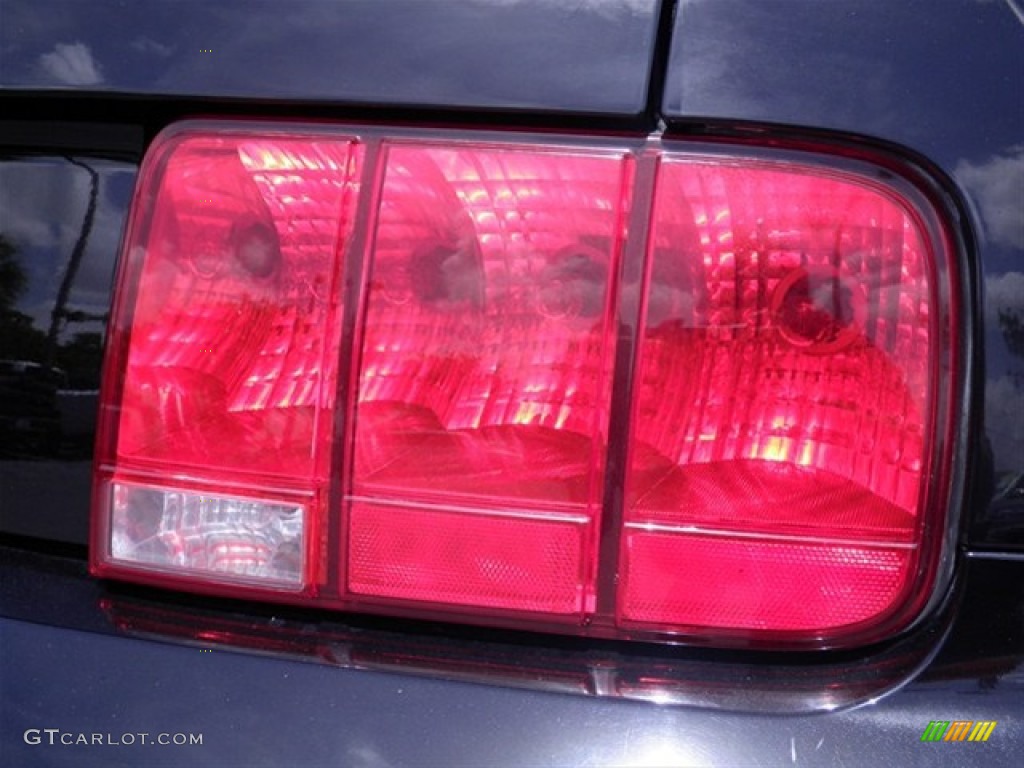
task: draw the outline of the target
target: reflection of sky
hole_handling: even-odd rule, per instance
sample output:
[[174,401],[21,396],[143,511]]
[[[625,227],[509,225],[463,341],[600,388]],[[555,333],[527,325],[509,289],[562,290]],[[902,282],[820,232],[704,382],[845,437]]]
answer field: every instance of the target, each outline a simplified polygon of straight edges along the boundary
[[986,345],[988,376],[985,387],[987,432],[996,458],[996,470],[1024,469],[1021,462],[1024,450],[1024,360],[1011,353],[999,325],[1000,313],[1014,314],[1024,323],[1024,181],[1024,144],[1018,144],[979,163],[961,160],[954,170],[954,176],[975,206],[980,219],[979,236],[987,262],[984,286]]
[[4,0],[4,22],[0,27],[0,84],[35,87],[109,88],[195,94],[269,95],[393,103],[434,103],[471,106],[510,105],[602,111],[640,112],[644,102],[650,44],[654,32],[656,0],[304,0],[282,4],[274,0],[181,0],[177,2],[119,2],[115,0],[49,0],[42,14],[34,0]]
[[[90,177],[86,171],[61,159],[41,159],[29,161],[8,161],[0,163],[0,231],[17,247],[17,259],[27,273],[28,285],[16,308],[33,318],[35,327],[44,332],[48,329],[54,298],[80,232],[90,193]],[[131,194],[135,171],[131,165],[102,160],[84,160],[99,173],[97,208],[91,236],[71,291],[67,309],[102,315],[108,311],[111,277],[125,215]],[[102,324],[85,322],[68,324],[60,341],[67,341],[74,333],[102,330]]]
[[953,2],[949,0],[902,0],[895,2],[788,0],[684,0],[677,21],[678,36],[666,91],[666,104],[671,114],[725,116],[840,129],[879,136],[911,146],[951,169],[969,150],[976,161],[1024,140],[1024,97],[1020,86],[1024,65],[1024,28],[1004,2]]

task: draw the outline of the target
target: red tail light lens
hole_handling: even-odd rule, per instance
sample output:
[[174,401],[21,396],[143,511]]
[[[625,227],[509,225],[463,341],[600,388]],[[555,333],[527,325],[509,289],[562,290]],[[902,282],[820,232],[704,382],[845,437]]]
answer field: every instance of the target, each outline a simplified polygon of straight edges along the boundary
[[[251,581],[270,587],[296,589],[308,586],[312,538],[327,490],[340,332],[339,260],[351,227],[361,148],[350,141],[220,135],[182,135],[162,144],[145,170],[127,248],[119,310],[113,324],[112,363],[105,382],[104,413],[114,426],[101,449],[105,467],[98,490],[109,513],[110,561],[162,573]],[[285,559],[287,570],[273,565]]]
[[618,268],[628,198],[630,165],[620,153],[557,153],[507,149],[423,147],[387,144],[384,180],[368,276],[369,292],[359,373],[359,401],[355,413],[355,463],[348,509],[348,586],[358,594],[581,615],[593,589],[593,554],[600,511],[614,343],[610,286]]
[[144,165],[124,253],[102,400],[92,567],[100,575],[350,608],[621,636],[705,635],[817,644],[869,640],[912,621],[933,588],[947,511],[949,434],[957,374],[951,343],[957,314],[948,253],[937,216],[911,184],[859,163],[792,154],[773,159],[679,152],[655,153],[609,142],[467,140],[196,126],[175,130],[157,142]]
[[933,432],[934,284],[929,265],[934,260],[910,208],[877,182],[816,169],[752,163],[734,166],[683,157],[666,159],[658,188],[650,244],[651,275],[639,359],[620,607],[622,620],[654,624],[814,630],[862,622],[896,604],[915,575],[926,473],[925,439]]

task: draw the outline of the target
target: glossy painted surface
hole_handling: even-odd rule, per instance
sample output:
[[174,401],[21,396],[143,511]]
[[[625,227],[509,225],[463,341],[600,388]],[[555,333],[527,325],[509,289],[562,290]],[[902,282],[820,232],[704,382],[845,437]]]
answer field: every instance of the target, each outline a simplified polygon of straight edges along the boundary
[[658,0],[372,0],[301,0],[284,4],[271,0],[228,0],[224,2],[150,0],[146,2],[47,0],[45,14],[34,0],[5,0],[0,28],[0,86],[241,97],[333,100],[377,104],[410,104],[638,113],[644,107]]
[[[84,762],[107,765],[289,765],[382,768],[389,766],[746,766],[750,765],[875,766],[885,757],[902,766],[962,765],[972,758],[987,766],[1015,766],[1015,747],[1024,736],[1017,713],[1023,690],[1019,676],[986,690],[973,681],[926,681],[915,684],[901,696],[861,709],[819,717],[743,716],[639,703],[589,700],[585,698],[317,666],[289,660],[268,661],[254,656],[60,630],[2,619],[0,631],[7,652],[2,663],[6,692],[0,713],[6,757],[18,764],[80,765]],[[109,734],[118,742],[126,732],[203,734],[203,746],[70,746],[23,743],[26,729]],[[952,714],[961,719],[998,721],[986,744],[922,744],[919,737],[929,721]],[[90,664],[53,663],[58,652],[65,658],[89,658]]]
[[[786,715],[798,701],[831,694],[835,705],[850,704],[844,693],[864,679],[862,661],[825,684],[814,678],[823,665],[809,660],[785,662],[771,689],[758,687],[770,663],[762,658],[737,675],[743,654],[704,658],[694,651],[693,676],[677,689],[692,706],[666,706],[553,692],[570,688],[565,670],[537,668],[538,647],[520,646],[518,656],[505,657],[511,671],[522,670],[522,680],[482,685],[498,668],[472,663],[496,645],[434,632],[434,644],[451,646],[449,665],[427,680],[411,665],[382,663],[388,652],[413,656],[432,641],[364,626],[336,632],[340,625],[302,626],[279,617],[245,620],[230,605],[208,606],[204,612],[231,618],[237,631],[229,635],[213,625],[191,627],[191,639],[145,624],[139,595],[112,593],[82,576],[82,563],[0,549],[4,577],[0,591],[9,619],[0,620],[0,638],[6,651],[0,659],[5,695],[0,706],[0,750],[17,763],[131,765],[196,765],[420,766],[425,765],[621,766],[872,765],[1014,765],[1024,729],[1019,713],[1024,694],[1024,624],[1019,621],[1024,592],[1014,564],[974,560],[967,564],[962,618],[925,671],[892,695],[859,699],[864,705],[823,714]],[[203,747],[33,745],[24,743],[24,731],[33,728],[92,733],[203,733]],[[921,733],[933,719],[995,720],[998,724],[987,744],[922,744]],[[244,652],[258,633],[274,658]],[[184,605],[150,609],[155,617],[191,610]],[[757,715],[729,711],[751,705],[751,694],[760,698]],[[990,616],[986,601],[1010,607],[1003,616]],[[130,636],[115,636],[104,612]],[[880,680],[893,670],[881,665],[875,673]],[[611,673],[602,684],[617,684]]]
[[974,477],[979,496],[992,501],[987,512],[975,508],[974,542],[980,545],[1020,547],[1024,538],[1024,504],[1002,492],[1024,468],[1024,200],[1024,100],[1020,86],[1024,63],[1024,13],[1018,0],[915,0],[907,2],[811,2],[807,0],[684,0],[677,16],[664,99],[665,112],[676,119],[713,118],[786,124],[855,133],[901,144],[936,164],[951,179],[969,207],[984,295],[980,316],[983,326],[974,362],[983,378],[977,383],[984,397],[984,451],[989,450],[991,467]]
[[109,311],[110,289],[122,226],[135,179],[135,165],[110,159],[55,155],[0,159],[0,498],[0,532],[84,544],[104,332]]
[[[740,706],[758,674],[686,684],[694,701],[707,697],[701,708],[584,698],[579,696],[468,683],[457,659],[442,679],[426,679],[377,664],[358,652],[379,644],[373,631],[356,631],[354,645],[318,643],[319,630],[304,632],[306,644],[320,652],[307,657],[278,643],[264,646],[278,658],[236,652],[250,646],[214,633],[179,645],[158,642],[142,628],[118,638],[98,608],[105,589],[82,577],[82,564],[50,557],[30,557],[1,551],[4,614],[17,618],[0,620],[0,667],[5,693],[0,708],[0,754],[18,764],[83,765],[179,765],[278,764],[380,766],[419,765],[780,765],[796,759],[798,765],[875,765],[884,757],[900,765],[1015,765],[1022,734],[1018,712],[1024,688],[1020,670],[1024,626],[1017,620],[1024,593],[1012,567],[1004,563],[971,563],[963,620],[925,672],[897,693],[862,707],[823,715],[730,714],[728,692]],[[29,744],[25,731],[46,728],[123,742],[124,734],[199,733],[202,747]],[[936,717],[997,721],[993,736],[987,744],[921,744],[920,733]],[[768,701],[842,690],[851,676],[837,677],[832,686],[806,685],[807,674],[796,674],[765,695]],[[986,600],[1018,608],[995,620],[985,609]]]

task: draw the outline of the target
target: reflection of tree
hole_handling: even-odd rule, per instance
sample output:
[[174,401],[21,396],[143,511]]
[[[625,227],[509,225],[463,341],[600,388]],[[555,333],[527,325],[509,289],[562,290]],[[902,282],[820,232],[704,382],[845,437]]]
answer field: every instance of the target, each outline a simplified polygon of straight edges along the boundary
[[58,350],[57,364],[67,373],[69,389],[77,390],[90,390],[99,388],[99,368],[102,357],[102,334],[94,332],[75,333],[72,340],[62,345]]
[[95,314],[68,308],[72,288],[82,262],[95,217],[98,192],[98,173],[82,161],[66,157],[70,163],[86,170],[91,178],[90,194],[78,237],[70,255],[54,300],[49,327],[46,332],[34,326],[33,318],[17,309],[18,303],[28,288],[29,281],[17,247],[9,237],[0,232],[0,358],[39,363],[49,368],[57,367],[67,373],[69,386],[74,389],[96,389],[99,385],[99,372],[102,355],[102,334],[93,332],[75,333],[70,341],[60,344],[59,335],[71,323],[106,322],[107,314]]
[[33,327],[32,318],[15,309],[16,303],[27,287],[27,278],[23,267],[18,258],[18,249],[4,234],[0,233],[0,357],[7,359],[38,361],[42,360],[45,346],[45,335]]
[[[1007,347],[1011,354],[1024,360],[1024,313],[1018,310],[1000,309],[998,313],[998,323]],[[1018,388],[1024,387],[1024,374],[1016,372],[1010,374]]]
[[[60,341],[70,326],[87,323],[106,323],[107,313],[87,312],[68,305],[85,255],[97,212],[99,174],[85,161],[66,156],[67,163],[85,170],[90,179],[90,190],[78,237],[69,254],[53,253],[55,263],[67,259],[54,292],[49,283],[31,285],[23,256],[12,240],[0,233],[0,358],[6,361],[0,369],[0,458],[15,457],[21,459],[78,456],[87,457],[92,443],[95,397],[88,394],[99,388],[103,335],[97,332],[70,333],[70,340]],[[26,294],[33,304],[48,298],[52,301],[48,327],[44,330],[35,326],[35,319],[21,310]]]
[[27,283],[27,279],[20,263],[15,259],[17,248],[8,240],[6,236],[0,233],[0,312],[6,312],[11,310],[14,304],[23,292]]
[[90,193],[79,236],[72,250],[67,267],[58,290],[47,335],[46,354],[45,364],[52,368],[57,350],[57,340],[61,329],[67,318],[66,306],[90,236],[95,217],[98,193],[98,172],[85,162],[66,156],[68,162],[85,170],[90,175]]
[[1024,359],[1024,320],[1020,311],[1010,310],[999,310],[998,315],[999,325],[1010,352]]

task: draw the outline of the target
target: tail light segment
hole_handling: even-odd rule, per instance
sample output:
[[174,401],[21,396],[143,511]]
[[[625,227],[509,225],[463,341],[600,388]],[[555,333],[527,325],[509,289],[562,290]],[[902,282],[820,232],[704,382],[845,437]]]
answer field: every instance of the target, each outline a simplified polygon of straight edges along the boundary
[[382,195],[368,276],[369,291],[364,320],[347,536],[348,588],[357,594],[535,611],[580,619],[592,591],[596,528],[600,515],[614,344],[612,279],[617,274],[629,197],[630,163],[622,153],[561,153],[475,147],[459,149],[399,145],[387,147]]
[[949,454],[957,387],[957,290],[942,220],[912,183],[868,162],[794,151],[769,154],[666,143],[410,133],[191,123],[159,136],[143,165],[125,244],[105,368],[94,502],[92,568],[99,575],[236,596],[605,636],[822,646],[871,641],[904,627],[919,615],[936,586],[952,481]]
[[641,335],[626,527],[625,561],[620,616],[626,621],[812,631],[866,620],[898,602],[919,559],[926,472],[924,446],[932,426],[936,311],[929,261],[934,258],[909,210],[879,185],[807,168],[725,164],[703,159],[671,158],[663,166],[654,209],[648,307]]

